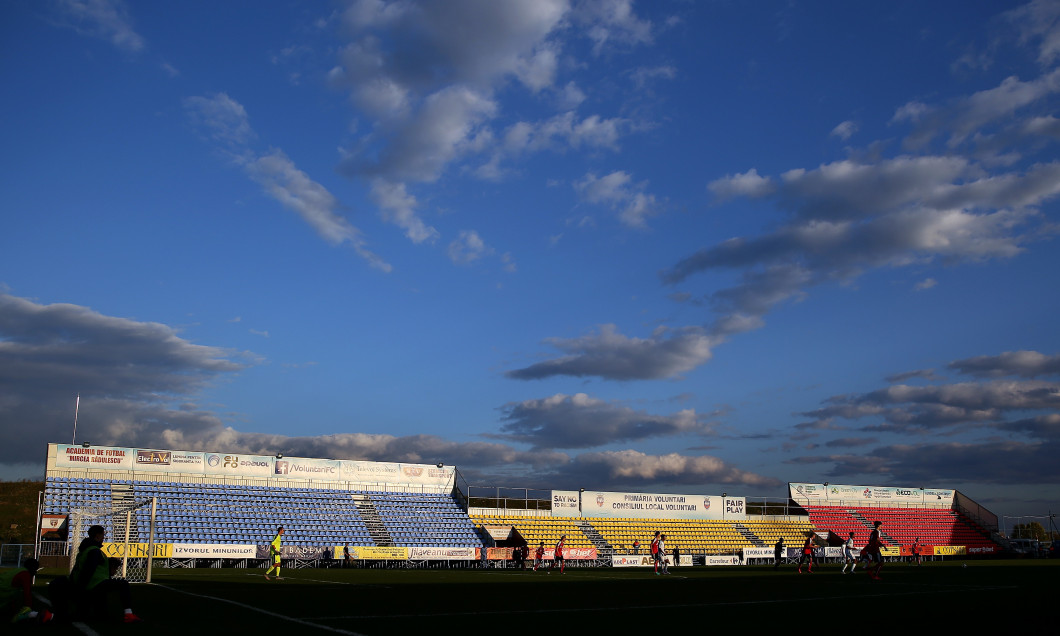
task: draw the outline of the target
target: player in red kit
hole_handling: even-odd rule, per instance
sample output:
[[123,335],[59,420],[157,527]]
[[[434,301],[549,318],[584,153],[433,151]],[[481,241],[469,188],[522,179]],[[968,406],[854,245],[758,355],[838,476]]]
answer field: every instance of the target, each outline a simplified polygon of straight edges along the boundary
[[654,568],[657,576],[659,573],[659,567],[662,556],[659,549],[660,535],[660,531],[656,531],[650,545],[650,550],[654,563]]
[[812,573],[813,559],[813,551],[814,549],[812,544],[813,538],[813,534],[808,534],[803,547],[802,547],[800,559],[798,566],[798,573],[802,574],[802,563],[809,561],[808,569],[809,573]]
[[881,521],[877,520],[874,523],[867,545],[861,550],[861,558],[876,563],[875,569],[866,568],[871,578],[875,580],[880,580],[879,573],[882,567],[882,557],[881,550],[882,544],[880,532]]
[[561,574],[563,574],[565,565],[564,555],[565,535],[562,535],[555,547],[553,566],[557,563],[559,564]]

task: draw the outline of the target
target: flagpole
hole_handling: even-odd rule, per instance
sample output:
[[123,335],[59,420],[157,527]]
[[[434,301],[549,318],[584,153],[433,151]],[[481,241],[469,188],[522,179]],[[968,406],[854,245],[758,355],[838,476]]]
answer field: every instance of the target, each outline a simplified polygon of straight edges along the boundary
[[77,397],[75,404],[75,417],[71,445],[75,445],[76,435],[76,430],[78,414],[79,406],[79,394],[78,392]]

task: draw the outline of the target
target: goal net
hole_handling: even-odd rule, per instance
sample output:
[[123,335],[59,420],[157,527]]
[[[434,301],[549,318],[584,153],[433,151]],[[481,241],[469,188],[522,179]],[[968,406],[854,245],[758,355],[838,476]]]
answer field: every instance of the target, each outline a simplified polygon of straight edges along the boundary
[[155,498],[107,506],[79,508],[70,511],[71,545],[69,566],[72,571],[76,561],[81,543],[87,536],[88,530],[95,525],[103,526],[105,533],[103,552],[110,560],[112,578],[120,578],[132,582],[150,582],[151,566],[149,555],[154,552],[155,532]]

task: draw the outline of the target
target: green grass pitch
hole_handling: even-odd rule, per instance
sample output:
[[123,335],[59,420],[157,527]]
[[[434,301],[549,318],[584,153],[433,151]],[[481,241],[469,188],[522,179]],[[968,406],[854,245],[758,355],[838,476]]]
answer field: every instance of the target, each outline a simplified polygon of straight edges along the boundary
[[[569,568],[565,574],[495,569],[485,570],[285,569],[282,581],[267,582],[259,569],[155,570],[153,584],[133,585],[134,609],[145,621],[136,625],[93,623],[18,631],[60,634],[137,634],[195,636],[214,634],[405,634],[413,631],[440,634],[488,631],[501,634],[564,633],[593,629],[619,634],[650,631],[663,627],[715,629],[789,629],[794,625],[814,625],[816,629],[861,631],[863,626],[899,628],[903,625],[961,623],[982,629],[994,617],[1048,613],[1060,567],[1059,561],[968,561],[947,561],[915,566],[887,563],[878,582],[861,573],[841,575],[839,565],[818,566],[813,574],[797,574],[790,564],[775,572],[770,566],[673,568],[671,576],[655,576],[651,570],[612,568]],[[38,576],[38,584],[47,583],[49,571]]]

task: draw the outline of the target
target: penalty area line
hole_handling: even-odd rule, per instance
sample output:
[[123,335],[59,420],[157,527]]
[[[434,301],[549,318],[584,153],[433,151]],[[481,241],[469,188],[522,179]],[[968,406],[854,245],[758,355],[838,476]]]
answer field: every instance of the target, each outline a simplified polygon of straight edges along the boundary
[[215,601],[232,605],[269,616],[275,618],[295,623],[304,626],[341,634],[352,636],[365,636],[359,633],[310,622],[311,621],[288,616],[232,600],[219,597],[191,592],[163,585],[152,583],[151,585],[174,592],[191,596]]

